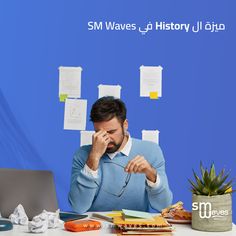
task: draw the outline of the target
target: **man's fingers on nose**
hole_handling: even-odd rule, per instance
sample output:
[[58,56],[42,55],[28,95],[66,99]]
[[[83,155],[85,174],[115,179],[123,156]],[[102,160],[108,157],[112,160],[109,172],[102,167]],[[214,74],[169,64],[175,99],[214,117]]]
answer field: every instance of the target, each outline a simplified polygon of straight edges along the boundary
[[108,136],[108,134],[105,130],[102,134],[104,136]]
[[104,140],[109,143],[110,142],[110,138],[109,137],[105,137]]
[[93,135],[97,135],[97,136],[101,135],[105,132],[107,131],[104,130],[100,130],[98,131]]

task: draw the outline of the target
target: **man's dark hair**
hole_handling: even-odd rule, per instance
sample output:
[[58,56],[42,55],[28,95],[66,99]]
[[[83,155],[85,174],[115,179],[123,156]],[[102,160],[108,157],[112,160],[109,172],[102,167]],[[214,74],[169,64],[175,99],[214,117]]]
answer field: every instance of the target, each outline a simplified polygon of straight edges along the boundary
[[90,114],[90,120],[93,122],[97,122],[108,121],[115,117],[119,120],[122,125],[125,120],[126,120],[126,111],[127,113],[126,107],[123,101],[119,99],[115,98],[111,96],[107,96],[99,99],[93,104]]

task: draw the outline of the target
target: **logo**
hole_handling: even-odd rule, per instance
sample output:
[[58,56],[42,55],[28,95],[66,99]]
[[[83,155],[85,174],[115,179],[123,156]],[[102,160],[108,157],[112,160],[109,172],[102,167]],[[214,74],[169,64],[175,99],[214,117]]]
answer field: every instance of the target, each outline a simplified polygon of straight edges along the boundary
[[192,211],[199,211],[199,217],[202,219],[217,218],[221,218],[226,216],[229,215],[229,211],[227,210],[222,209],[218,210],[212,209],[212,205],[211,202],[193,202],[192,205]]

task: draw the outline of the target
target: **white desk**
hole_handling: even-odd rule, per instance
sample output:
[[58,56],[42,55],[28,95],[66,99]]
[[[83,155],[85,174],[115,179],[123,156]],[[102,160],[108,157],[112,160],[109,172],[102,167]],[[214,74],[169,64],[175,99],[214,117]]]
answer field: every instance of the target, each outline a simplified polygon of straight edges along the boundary
[[[37,236],[35,235],[44,236],[74,236],[76,235],[81,236],[86,235],[95,236],[112,235],[116,235],[116,233],[112,232],[112,224],[101,220],[102,224],[102,228],[100,230],[92,231],[81,232],[77,233],[66,231],[63,229],[48,229],[45,233],[41,234],[37,234],[31,233],[28,232],[28,227],[26,226],[14,225],[14,226],[13,230],[7,231],[0,231],[0,236],[33,236],[31,235]],[[235,236],[236,234],[236,225],[233,224],[233,229],[232,231],[224,232],[205,232],[193,230],[190,225],[176,224],[174,224],[175,230],[173,233],[173,236],[218,236],[216,235],[223,236]]]

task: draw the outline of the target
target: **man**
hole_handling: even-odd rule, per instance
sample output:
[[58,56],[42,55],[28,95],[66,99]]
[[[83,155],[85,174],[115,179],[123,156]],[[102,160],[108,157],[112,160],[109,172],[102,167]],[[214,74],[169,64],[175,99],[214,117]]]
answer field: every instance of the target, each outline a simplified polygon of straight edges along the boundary
[[167,177],[165,171],[165,163],[161,149],[157,144],[132,138],[127,132],[128,126],[128,122],[126,118],[126,108],[124,103],[119,99],[112,97],[102,97],[93,104],[90,115],[90,118],[93,123],[95,131],[92,141],[92,145],[82,146],[76,153],[73,160],[71,182],[69,197],[69,201],[74,211],[81,213],[88,211],[105,211],[125,209],[148,211],[150,207],[160,211],[172,203],[172,194],[169,188]]

